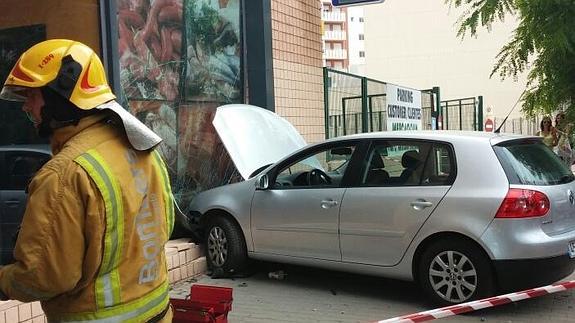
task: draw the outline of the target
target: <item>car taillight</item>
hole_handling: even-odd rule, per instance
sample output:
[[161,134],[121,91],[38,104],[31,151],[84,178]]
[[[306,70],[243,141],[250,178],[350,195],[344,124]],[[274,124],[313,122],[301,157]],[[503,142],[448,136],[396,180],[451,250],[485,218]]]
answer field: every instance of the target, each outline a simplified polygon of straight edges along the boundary
[[548,198],[544,193],[537,191],[524,189],[510,188],[496,215],[496,218],[521,218],[538,217],[546,215],[550,208],[550,203]]

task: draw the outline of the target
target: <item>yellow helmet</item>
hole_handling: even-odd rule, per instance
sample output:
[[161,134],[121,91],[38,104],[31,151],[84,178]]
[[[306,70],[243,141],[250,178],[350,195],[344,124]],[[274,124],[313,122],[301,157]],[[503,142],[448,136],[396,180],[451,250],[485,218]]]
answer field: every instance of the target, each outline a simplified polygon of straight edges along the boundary
[[86,110],[92,109],[115,98],[108,84],[103,64],[96,53],[89,47],[79,42],[61,39],[53,39],[36,44],[22,54],[5,81],[4,86],[0,94],[1,99],[16,101],[24,101],[25,97],[18,93],[26,88],[35,88],[48,86],[81,109]]

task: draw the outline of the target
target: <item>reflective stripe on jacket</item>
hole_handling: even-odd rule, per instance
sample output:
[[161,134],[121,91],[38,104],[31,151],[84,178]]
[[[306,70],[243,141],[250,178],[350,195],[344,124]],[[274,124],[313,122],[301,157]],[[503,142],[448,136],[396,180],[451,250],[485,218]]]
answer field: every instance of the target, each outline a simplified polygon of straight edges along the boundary
[[17,263],[0,269],[0,289],[12,298],[24,301],[40,300],[49,321],[143,322],[162,312],[168,304],[169,299],[164,245],[172,230],[174,218],[172,195],[165,166],[156,152],[141,152],[132,150],[121,129],[99,116],[92,116],[82,120],[78,126],[59,129],[53,139],[54,158],[39,172],[30,185],[30,198],[15,252]]

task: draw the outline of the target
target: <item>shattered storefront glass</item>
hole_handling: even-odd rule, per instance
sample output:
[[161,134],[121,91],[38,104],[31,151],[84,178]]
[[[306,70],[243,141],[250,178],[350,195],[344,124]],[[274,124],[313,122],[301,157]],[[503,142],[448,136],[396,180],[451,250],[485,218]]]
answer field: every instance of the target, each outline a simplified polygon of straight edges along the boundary
[[118,0],[118,10],[120,73],[123,95],[128,102],[128,109],[165,140],[158,149],[165,159],[170,172],[174,192],[180,205],[185,213],[190,201],[197,192],[238,180],[237,172],[221,141],[211,123],[217,107],[223,104],[243,102],[243,86],[241,69],[242,55],[242,41],[240,0]]

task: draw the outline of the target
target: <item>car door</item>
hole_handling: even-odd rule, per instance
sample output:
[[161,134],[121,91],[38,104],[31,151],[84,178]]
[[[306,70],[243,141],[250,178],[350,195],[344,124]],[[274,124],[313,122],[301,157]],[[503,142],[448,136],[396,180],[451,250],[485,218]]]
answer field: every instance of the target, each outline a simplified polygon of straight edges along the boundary
[[341,260],[338,232],[340,206],[345,190],[346,177],[352,166],[352,158],[357,150],[355,141],[313,148],[280,165],[271,172],[272,185],[268,190],[256,190],[252,204],[252,234],[255,252],[291,256],[335,260]]
[[14,246],[13,238],[22,220],[26,205],[27,194],[26,189],[29,182],[39,168],[50,159],[50,155],[38,152],[18,150],[3,152],[3,175],[0,181],[0,231],[1,235],[0,240],[0,263],[4,263],[9,262],[12,258],[12,250]]
[[445,144],[414,140],[390,140],[374,142],[366,156],[365,165],[356,184],[348,189],[342,202],[340,232],[342,261],[384,266],[393,266],[400,261],[409,245],[417,233],[450,188],[455,174],[452,150],[449,145]]

